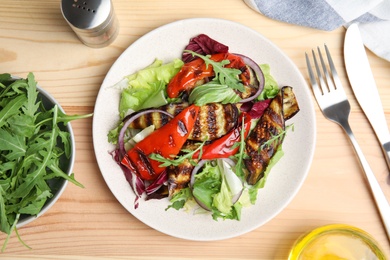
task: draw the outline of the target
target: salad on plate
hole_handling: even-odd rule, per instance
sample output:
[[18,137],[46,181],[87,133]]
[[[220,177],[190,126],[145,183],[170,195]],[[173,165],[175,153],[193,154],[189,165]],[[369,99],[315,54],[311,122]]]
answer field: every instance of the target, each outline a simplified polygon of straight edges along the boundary
[[111,155],[122,170],[136,197],[134,204],[135,209],[139,206],[140,200],[161,199],[168,199],[170,203],[166,210],[192,209],[199,213],[210,213],[213,219],[229,219],[240,220],[242,208],[256,203],[258,190],[264,186],[268,175],[272,168],[283,155],[282,144],[288,130],[293,130],[293,124],[289,125],[285,122],[299,112],[299,105],[291,86],[280,87],[272,76],[268,64],[258,64],[248,56],[229,52],[229,47],[203,34],[190,39],[188,45],[183,49],[182,56],[166,63],[158,58],[149,66],[125,77],[113,87],[121,88],[121,94],[118,114],[120,119],[116,127],[108,133],[108,141],[117,146]]

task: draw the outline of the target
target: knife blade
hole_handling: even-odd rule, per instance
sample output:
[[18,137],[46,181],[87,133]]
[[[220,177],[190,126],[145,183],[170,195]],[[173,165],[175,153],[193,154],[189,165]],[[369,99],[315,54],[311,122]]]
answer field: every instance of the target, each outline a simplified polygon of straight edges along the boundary
[[381,145],[386,161],[388,167],[390,170],[390,136],[389,131],[378,90],[374,79],[359,29],[356,23],[349,26],[345,35],[344,48],[344,57],[346,69],[350,84],[353,90],[355,97],[370,123]]

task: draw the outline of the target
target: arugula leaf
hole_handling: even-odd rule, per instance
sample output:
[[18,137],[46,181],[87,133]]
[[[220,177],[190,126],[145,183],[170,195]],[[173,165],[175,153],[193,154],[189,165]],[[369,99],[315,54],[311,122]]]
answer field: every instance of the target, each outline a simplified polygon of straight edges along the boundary
[[19,113],[19,110],[22,106],[27,100],[27,98],[25,95],[21,95],[16,98],[12,99],[0,112],[0,127],[1,127],[6,124],[7,121],[6,120],[13,115]]
[[36,82],[32,73],[31,72],[28,76],[28,80],[29,84],[28,83],[26,87],[27,93],[28,101],[26,105],[23,109],[24,114],[33,118],[34,118],[35,114],[35,111],[37,111],[39,106],[39,105],[36,101],[38,97],[38,93],[36,90]]
[[26,79],[14,79],[8,74],[0,74],[0,230],[7,234],[2,248],[3,252],[14,230],[21,243],[28,247],[20,238],[16,228],[18,221],[26,215],[37,215],[57,190],[56,185],[58,179],[65,179],[81,187],[84,187],[74,179],[74,174],[68,175],[62,170],[63,165],[62,161],[71,156],[71,145],[69,132],[63,130],[65,125],[72,120],[89,117],[93,114],[81,115],[67,115],[59,109],[57,105],[48,109],[43,105],[33,74],[29,73]]
[[14,135],[21,136],[30,137],[34,134],[35,128],[34,121],[34,117],[31,116],[26,114],[18,114],[9,118],[7,121],[9,124],[9,129]]
[[205,144],[205,142],[204,142],[200,144],[198,148],[194,150],[182,149],[181,151],[186,153],[186,154],[178,156],[176,156],[171,159],[166,158],[159,154],[155,153],[150,154],[149,157],[150,158],[157,161],[163,163],[159,166],[162,167],[167,167],[173,165],[173,166],[177,166],[179,165],[187,159],[189,160],[189,161],[192,165],[196,165],[196,163],[192,158],[195,153],[199,151],[200,151],[200,153],[198,157],[201,158],[202,154],[202,149]]
[[0,223],[0,227],[2,231],[6,233],[10,233],[10,225],[7,218],[6,210],[5,199],[4,200],[5,192],[1,185],[0,188]]
[[259,152],[265,148],[268,147],[272,146],[272,145],[282,141],[287,131],[290,129],[293,131],[294,131],[294,124],[292,124],[287,126],[286,125],[285,129],[280,129],[280,133],[276,135],[271,136],[271,138],[264,143],[259,147]]
[[0,151],[9,150],[7,151],[11,151],[3,156],[7,158],[7,159],[11,161],[20,157],[24,156],[25,155],[27,146],[26,145],[23,137],[18,135],[14,135],[3,129],[0,129]]
[[221,62],[217,62],[210,59],[210,55],[205,56],[192,51],[187,50],[183,51],[186,52],[190,53],[194,56],[201,58],[205,61],[206,67],[212,64],[215,75],[214,79],[217,79],[222,85],[226,85],[233,89],[235,89],[241,92],[244,92],[245,90],[244,86],[239,79],[239,74],[240,76],[241,72],[239,69],[229,68],[224,67],[225,65],[230,64],[230,60],[222,60]]
[[63,112],[59,109],[57,109],[58,116],[57,121],[58,123],[62,122],[65,125],[71,121],[79,119],[91,117],[93,114],[77,115],[68,115]]

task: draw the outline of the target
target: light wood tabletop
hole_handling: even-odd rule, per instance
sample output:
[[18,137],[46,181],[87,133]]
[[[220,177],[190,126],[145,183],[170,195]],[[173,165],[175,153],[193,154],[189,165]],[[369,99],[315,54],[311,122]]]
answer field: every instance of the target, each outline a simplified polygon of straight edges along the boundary
[[[13,234],[4,253],[0,253],[0,259],[250,259],[287,259],[291,247],[296,239],[307,231],[326,224],[343,223],[358,227],[370,233],[390,258],[390,245],[374,202],[352,146],[340,127],[324,118],[316,103],[314,103],[317,124],[315,154],[308,176],[296,196],[282,212],[264,225],[246,234],[225,240],[204,242],[184,240],[166,235],[149,227],[131,215],[114,197],[100,173],[94,153],[92,138],[92,118],[77,120],[72,123],[76,142],[76,156],[74,171],[77,180],[85,185],[85,189],[69,184],[57,203],[45,214],[19,230],[20,236],[32,249],[25,248]],[[344,66],[343,55],[344,28],[328,32],[288,24],[267,18],[250,9],[242,0],[205,0],[191,1],[169,0],[112,0],[120,25],[119,35],[111,45],[103,48],[91,48],[82,44],[63,18],[60,8],[60,1],[0,0],[0,72],[22,77],[33,71],[40,85],[57,99],[68,114],[92,113],[100,86],[108,70],[123,51],[140,37],[158,27],[180,19],[204,17],[225,19],[240,23],[259,32],[273,42],[295,63],[306,80],[308,79],[304,53],[326,42],[329,47],[352,107],[350,122],[358,141],[386,196],[390,201],[390,184],[385,183],[390,173],[375,135],[351,91]],[[388,122],[390,122],[390,63],[369,52],[369,59]],[[6,234],[0,234],[0,242],[4,241]]]

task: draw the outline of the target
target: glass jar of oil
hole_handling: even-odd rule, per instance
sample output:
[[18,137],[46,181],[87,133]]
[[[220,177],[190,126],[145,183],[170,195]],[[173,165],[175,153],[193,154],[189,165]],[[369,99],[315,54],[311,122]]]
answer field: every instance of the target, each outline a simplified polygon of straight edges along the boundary
[[320,227],[300,237],[295,243],[291,251],[288,260],[315,260],[319,259],[324,260],[337,260],[346,259],[351,260],[358,259],[377,260],[375,259],[383,260],[387,259],[377,243],[368,233],[356,227],[343,224],[333,224]]

